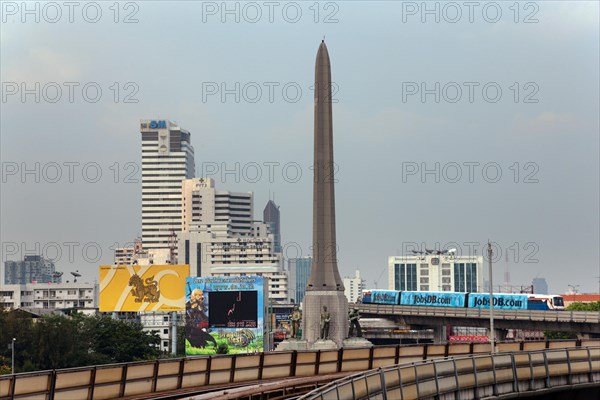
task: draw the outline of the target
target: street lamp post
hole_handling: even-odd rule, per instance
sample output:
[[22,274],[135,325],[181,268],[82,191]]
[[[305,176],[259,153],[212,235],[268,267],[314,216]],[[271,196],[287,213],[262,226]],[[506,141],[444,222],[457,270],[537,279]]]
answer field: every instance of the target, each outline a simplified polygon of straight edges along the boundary
[[14,374],[15,372],[15,344],[16,338],[13,337],[12,339],[11,348],[12,352],[11,369],[11,373]]
[[495,352],[495,334],[494,327],[493,304],[493,289],[492,266],[492,253],[493,255],[491,244],[488,240],[488,252],[489,274],[489,294],[490,298],[489,303],[490,327],[489,337],[491,348],[491,353],[494,354]]

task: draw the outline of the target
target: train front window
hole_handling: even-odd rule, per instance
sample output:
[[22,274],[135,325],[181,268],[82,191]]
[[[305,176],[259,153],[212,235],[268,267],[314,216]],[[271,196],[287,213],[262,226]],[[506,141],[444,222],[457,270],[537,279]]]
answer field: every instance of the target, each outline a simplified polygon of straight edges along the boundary
[[563,307],[564,305],[563,298],[561,297],[554,297],[553,302],[554,300],[554,306],[557,307]]

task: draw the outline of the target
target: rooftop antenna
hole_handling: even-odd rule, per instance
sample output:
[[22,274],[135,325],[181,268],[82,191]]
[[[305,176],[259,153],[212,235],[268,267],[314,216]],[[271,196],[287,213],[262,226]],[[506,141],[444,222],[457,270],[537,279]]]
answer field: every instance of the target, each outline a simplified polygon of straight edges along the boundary
[[504,278],[506,291],[507,293],[511,293],[512,292],[510,282],[509,262],[508,250],[505,254],[505,269]]

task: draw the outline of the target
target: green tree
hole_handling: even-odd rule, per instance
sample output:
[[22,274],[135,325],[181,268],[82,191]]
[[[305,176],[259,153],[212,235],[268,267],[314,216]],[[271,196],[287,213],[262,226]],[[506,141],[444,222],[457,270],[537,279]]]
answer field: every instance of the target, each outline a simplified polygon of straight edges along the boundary
[[575,302],[566,307],[566,310],[575,311],[600,311],[600,301],[595,301],[597,302],[582,303],[584,302]]
[[11,358],[11,351],[5,344],[11,343],[13,337],[17,338],[15,345],[15,368],[17,372],[74,367],[81,366],[151,359],[157,358],[160,353],[158,346],[160,340],[157,334],[144,331],[141,324],[113,319],[107,316],[86,316],[75,313],[70,316],[54,315],[40,318],[34,323],[29,313],[17,312],[0,312],[0,356]]
[[9,374],[11,374],[11,359],[8,358],[0,355],[0,375]]

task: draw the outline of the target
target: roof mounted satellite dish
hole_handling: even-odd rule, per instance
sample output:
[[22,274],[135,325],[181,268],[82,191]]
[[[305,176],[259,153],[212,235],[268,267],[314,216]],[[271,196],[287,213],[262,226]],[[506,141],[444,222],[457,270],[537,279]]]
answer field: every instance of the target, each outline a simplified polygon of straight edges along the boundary
[[78,270],[75,272],[70,272],[72,276],[73,274],[74,279],[74,283],[78,282],[77,281],[77,278],[80,277],[81,277],[81,275],[78,271]]

